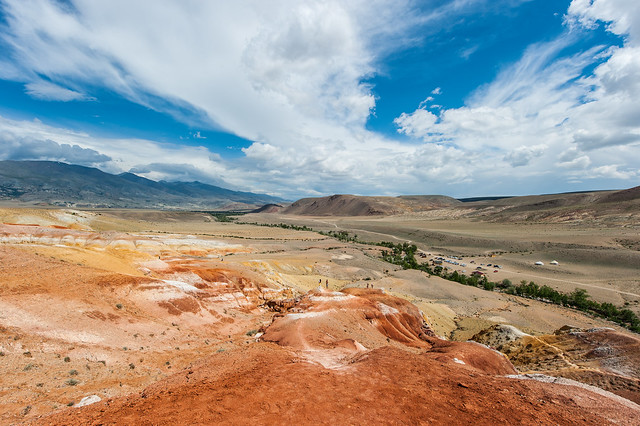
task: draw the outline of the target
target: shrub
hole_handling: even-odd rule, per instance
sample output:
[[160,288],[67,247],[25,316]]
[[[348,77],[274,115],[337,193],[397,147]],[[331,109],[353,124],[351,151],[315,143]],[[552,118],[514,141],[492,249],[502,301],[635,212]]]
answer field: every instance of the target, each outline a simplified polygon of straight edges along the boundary
[[498,287],[504,289],[506,289],[513,286],[512,282],[508,279],[504,279],[499,283],[497,285]]
[[495,289],[496,285],[496,283],[489,281],[484,280],[483,287],[485,290],[492,291]]
[[[481,287],[488,291],[499,290],[507,294],[520,296],[532,299],[539,299],[562,306],[569,306],[593,314],[598,315],[623,326],[635,332],[640,333],[640,319],[632,310],[625,308],[619,308],[609,303],[599,303],[592,300],[586,290],[577,288],[571,294],[562,293],[546,285],[540,286],[531,281],[522,280],[519,285],[514,285],[510,280],[505,279],[498,283],[490,282],[484,276],[481,280],[476,274],[468,277],[455,271],[449,273],[446,268],[438,265],[432,271],[427,264],[419,264],[414,257],[418,247],[406,243],[396,244],[388,242],[380,242],[375,245],[391,249],[382,251],[382,260],[400,266],[404,269],[410,269],[419,270],[429,274],[437,275],[448,280],[471,286]],[[348,238],[348,234],[344,233],[341,237]]]

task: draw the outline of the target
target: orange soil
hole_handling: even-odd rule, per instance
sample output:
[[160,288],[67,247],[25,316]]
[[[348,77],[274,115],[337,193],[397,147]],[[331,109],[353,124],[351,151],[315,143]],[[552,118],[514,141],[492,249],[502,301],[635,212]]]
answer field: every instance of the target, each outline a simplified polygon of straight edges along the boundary
[[[428,329],[408,303],[379,291],[359,289],[357,295],[319,290],[306,295],[283,316],[277,316],[272,326],[267,327],[264,337],[278,341],[280,345],[262,342],[216,354],[201,360],[185,370],[150,386],[140,393],[58,413],[34,422],[41,425],[67,424],[90,425],[126,424],[159,425],[176,423],[203,424],[225,423],[236,424],[430,424],[594,424],[626,423],[640,415],[640,408],[631,402],[602,395],[582,388],[506,377],[516,371],[503,355],[477,344],[444,341],[427,335]],[[379,337],[393,339],[394,345],[383,345],[369,351],[357,345],[344,345],[337,324],[343,324],[342,333],[370,324],[378,330]],[[327,368],[312,355],[317,351],[330,351],[336,348],[347,349]],[[342,323],[343,318],[355,319],[355,323]],[[404,328],[408,333],[397,333]]]
[[[415,305],[377,290],[351,288],[341,292],[318,289],[298,298],[267,275],[216,258],[220,253],[248,251],[246,247],[222,245],[215,241],[175,237],[141,236],[0,225],[0,238],[9,243],[0,247],[0,319],[1,373],[9,379],[0,386],[0,401],[5,407],[0,421],[15,422],[21,419],[39,424],[106,424],[317,423],[321,424],[410,423],[491,424],[502,423],[584,424],[627,423],[640,417],[640,407],[628,401],[579,387],[505,377],[517,371],[504,356],[479,344],[450,342],[437,339]],[[53,410],[94,393],[104,400],[86,407],[72,407],[46,415]],[[105,255],[104,269],[77,260]],[[121,273],[128,261],[132,274]],[[288,299],[283,302],[267,303],[274,299]],[[272,306],[277,313],[260,308]],[[69,386],[70,377],[79,382]]]

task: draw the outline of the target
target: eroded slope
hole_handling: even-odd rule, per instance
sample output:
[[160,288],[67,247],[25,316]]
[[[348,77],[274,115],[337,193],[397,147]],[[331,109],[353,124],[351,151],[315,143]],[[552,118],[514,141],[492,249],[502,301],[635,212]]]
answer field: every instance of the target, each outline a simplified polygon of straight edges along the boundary
[[[350,424],[389,423],[505,424],[522,423],[551,424],[593,424],[626,423],[640,415],[640,407],[626,400],[594,390],[567,384],[557,384],[519,378],[511,364],[499,353],[473,343],[446,342],[431,336],[419,313],[406,302],[375,290],[342,293],[319,289],[305,296],[288,308],[289,313],[277,317],[266,330],[262,340],[272,340],[278,344],[262,342],[214,355],[171,377],[146,388],[143,392],[77,409],[70,409],[50,417],[40,419],[36,424],[167,424],[179,421],[195,424],[227,423],[240,424],[306,423],[323,424],[346,423]],[[374,347],[381,338],[395,343],[368,349],[357,341],[359,332],[373,337],[368,343]],[[336,348],[343,351],[327,366],[325,358],[318,359],[318,352],[336,356]]]

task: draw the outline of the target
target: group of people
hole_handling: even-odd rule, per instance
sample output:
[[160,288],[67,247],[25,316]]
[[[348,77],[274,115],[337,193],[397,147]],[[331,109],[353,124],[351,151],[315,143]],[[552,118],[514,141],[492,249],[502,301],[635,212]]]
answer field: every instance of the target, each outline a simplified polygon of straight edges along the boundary
[[[366,283],[366,288],[370,288],[373,289],[373,284]],[[328,289],[329,283],[328,279],[326,279],[325,284],[325,288]],[[322,286],[322,279],[319,279],[319,286]]]

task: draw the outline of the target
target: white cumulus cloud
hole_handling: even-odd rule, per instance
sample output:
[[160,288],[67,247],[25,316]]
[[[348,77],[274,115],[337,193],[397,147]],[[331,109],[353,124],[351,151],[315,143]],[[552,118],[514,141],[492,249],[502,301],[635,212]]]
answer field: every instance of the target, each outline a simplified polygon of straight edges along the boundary
[[[552,174],[568,183],[590,181],[596,178],[615,179],[633,184],[639,175],[640,141],[640,104],[636,101],[640,95],[640,2],[632,0],[573,0],[565,18],[567,30],[561,37],[547,42],[531,45],[517,62],[506,68],[490,83],[476,90],[461,108],[442,109],[438,116],[426,114],[422,105],[412,113],[403,113],[395,121],[398,131],[422,140],[426,143],[448,144],[464,151],[465,155],[472,153],[482,155],[488,163],[508,169],[514,178],[535,177],[539,179]],[[577,41],[583,32],[592,30],[602,24],[607,30],[624,37],[623,47],[597,46],[585,51],[568,55],[561,53]],[[593,73],[585,72],[592,65]]]
[[507,153],[507,155],[503,158],[514,167],[527,166],[534,158],[542,156],[547,147],[546,145],[537,145],[532,147],[522,146],[517,148]]
[[429,129],[431,129],[439,117],[423,108],[419,108],[412,113],[402,113],[399,117],[394,120],[394,122],[398,127],[398,131],[414,137],[421,137],[429,133]]
[[[380,63],[383,56],[416,44],[446,26],[449,18],[469,14],[480,5],[497,8],[515,1],[454,0],[417,14],[424,5],[408,0],[361,0],[187,1],[0,0],[6,20],[0,24],[0,38],[7,53],[0,61],[0,78],[24,83],[26,92],[37,99],[64,101],[88,101],[103,89],[167,114],[203,130],[218,128],[251,141],[240,158],[226,161],[207,148],[128,138],[103,138],[46,124],[0,117],[0,130],[18,141],[35,141],[43,146],[72,147],[66,155],[94,154],[106,171],[137,171],[151,178],[192,178],[218,183],[223,182],[236,189],[260,191],[283,196],[334,192],[381,193],[405,192],[479,194],[469,183],[483,182],[483,194],[490,191],[513,192],[519,180],[563,178],[576,181],[589,173],[629,181],[638,175],[640,116],[639,6],[637,0],[573,0],[567,14],[567,32],[559,39],[531,45],[516,63],[507,67],[491,82],[475,91],[459,109],[426,104],[445,97],[436,81],[424,90],[425,102],[402,113],[394,120],[400,132],[409,137],[400,141],[369,130],[366,123],[376,108],[376,94],[367,81],[383,69]],[[622,48],[599,47],[570,55],[561,53],[594,25],[602,25],[625,39]],[[565,152],[572,152],[572,158],[558,158]]]

